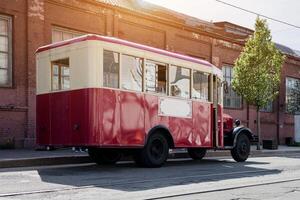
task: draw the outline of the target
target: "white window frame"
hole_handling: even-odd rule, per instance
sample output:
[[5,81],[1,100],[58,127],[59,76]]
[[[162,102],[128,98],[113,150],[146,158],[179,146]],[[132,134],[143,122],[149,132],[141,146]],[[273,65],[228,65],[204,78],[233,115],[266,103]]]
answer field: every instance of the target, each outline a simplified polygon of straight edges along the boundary
[[[83,35],[87,33],[83,32],[82,32],[66,28],[58,27],[59,26],[55,26],[53,27],[52,28],[51,36],[52,38],[52,43],[59,42],[59,41],[54,41],[54,33],[55,31],[60,32],[63,34],[65,33],[66,34],[71,34],[72,36],[71,38],[77,37]],[[63,41],[63,37],[62,40],[59,40],[62,41]]]
[[10,16],[0,14],[0,19],[2,20],[6,20],[8,24],[8,36],[7,34],[8,42],[8,51],[2,53],[7,53],[8,55],[8,64],[7,68],[8,72],[8,83],[6,84],[0,84],[0,88],[3,87],[12,87],[13,85],[13,78],[12,74],[13,69],[12,64],[12,31],[12,17]]

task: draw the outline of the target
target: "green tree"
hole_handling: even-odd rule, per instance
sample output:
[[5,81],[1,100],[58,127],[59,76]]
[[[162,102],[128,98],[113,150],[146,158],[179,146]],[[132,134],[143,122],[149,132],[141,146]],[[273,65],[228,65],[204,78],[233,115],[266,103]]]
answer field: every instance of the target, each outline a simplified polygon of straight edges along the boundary
[[257,133],[259,142],[256,149],[260,149],[261,140],[260,127],[260,109],[265,106],[268,102],[273,100],[279,94],[279,90],[281,67],[285,59],[285,57],[276,47],[272,40],[271,34],[266,21],[257,17],[255,25],[255,33],[249,37],[242,52],[237,60],[236,60],[234,68],[234,76],[232,84],[233,88],[238,94],[244,98],[249,105],[256,106],[257,114]]

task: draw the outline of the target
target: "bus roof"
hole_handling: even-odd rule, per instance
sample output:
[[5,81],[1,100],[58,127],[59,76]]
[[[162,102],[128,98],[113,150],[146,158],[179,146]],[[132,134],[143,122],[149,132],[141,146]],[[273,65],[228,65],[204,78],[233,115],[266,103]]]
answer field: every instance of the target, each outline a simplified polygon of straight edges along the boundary
[[213,67],[213,65],[207,61],[206,60],[198,59],[193,57],[180,54],[157,48],[128,41],[112,37],[96,35],[94,34],[89,34],[67,40],[55,43],[38,48],[36,52],[37,53],[64,46],[84,41],[88,41],[91,40],[108,42],[118,44],[135,48],[155,53],[180,59],[199,64],[205,65],[211,67]]

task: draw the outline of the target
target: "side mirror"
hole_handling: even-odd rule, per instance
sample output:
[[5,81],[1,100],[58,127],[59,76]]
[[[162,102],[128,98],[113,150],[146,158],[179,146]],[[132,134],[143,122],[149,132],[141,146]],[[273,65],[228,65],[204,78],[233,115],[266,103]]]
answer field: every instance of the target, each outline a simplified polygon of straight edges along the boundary
[[222,82],[224,91],[227,95],[228,91],[229,93],[228,88],[228,82],[226,81],[224,81]]

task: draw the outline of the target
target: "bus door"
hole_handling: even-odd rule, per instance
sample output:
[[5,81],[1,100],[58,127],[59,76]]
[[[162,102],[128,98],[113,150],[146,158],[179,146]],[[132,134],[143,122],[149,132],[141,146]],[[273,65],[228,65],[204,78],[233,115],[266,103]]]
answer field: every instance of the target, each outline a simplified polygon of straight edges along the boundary
[[213,75],[213,147],[222,147],[222,118],[222,109],[220,105],[222,103],[220,102],[222,99],[222,93],[221,95],[222,89],[221,91],[222,85],[221,80],[215,75]]

